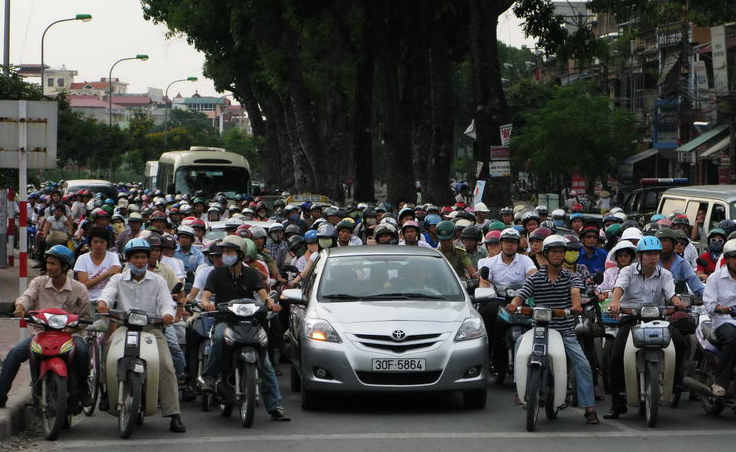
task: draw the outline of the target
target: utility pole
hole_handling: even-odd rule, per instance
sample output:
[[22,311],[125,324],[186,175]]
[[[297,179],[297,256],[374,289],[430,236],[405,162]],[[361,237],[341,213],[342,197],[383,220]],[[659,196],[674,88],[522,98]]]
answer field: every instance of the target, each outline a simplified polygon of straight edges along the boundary
[[5,0],[4,21],[4,51],[3,60],[4,74],[7,78],[10,74],[10,0]]

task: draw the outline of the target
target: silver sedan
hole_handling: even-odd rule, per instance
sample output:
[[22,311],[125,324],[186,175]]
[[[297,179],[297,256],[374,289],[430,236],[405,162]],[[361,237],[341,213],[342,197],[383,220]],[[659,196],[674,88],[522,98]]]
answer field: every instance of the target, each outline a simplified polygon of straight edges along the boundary
[[[291,383],[293,390],[301,390],[303,409],[314,409],[320,402],[319,393],[387,392],[392,391],[462,391],[465,407],[482,408],[486,403],[486,382],[488,371],[487,337],[483,322],[457,275],[440,253],[433,249],[403,246],[360,246],[328,249],[320,254],[302,288],[283,291],[282,299],[291,303],[289,347],[292,362]],[[492,289],[477,289],[476,297],[485,299],[495,296]]]

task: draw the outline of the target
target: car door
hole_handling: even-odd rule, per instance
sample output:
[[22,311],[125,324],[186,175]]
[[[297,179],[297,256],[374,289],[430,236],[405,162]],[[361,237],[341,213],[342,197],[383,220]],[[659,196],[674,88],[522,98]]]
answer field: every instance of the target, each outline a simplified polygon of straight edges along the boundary
[[[291,331],[291,344],[294,348],[293,356],[296,365],[299,369],[300,344],[304,316],[307,308],[306,306],[291,304],[290,307],[289,324]],[[306,276],[304,285],[302,286],[303,298],[308,303],[313,300],[316,289],[316,282],[319,271],[316,270],[319,267],[321,255],[318,255],[317,259],[313,262],[307,276]]]

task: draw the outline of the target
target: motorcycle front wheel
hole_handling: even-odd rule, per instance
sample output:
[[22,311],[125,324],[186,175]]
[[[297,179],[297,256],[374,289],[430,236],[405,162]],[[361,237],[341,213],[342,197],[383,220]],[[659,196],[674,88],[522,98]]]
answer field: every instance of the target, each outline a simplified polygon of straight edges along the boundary
[[242,427],[249,428],[252,426],[254,418],[256,398],[257,370],[256,364],[245,363],[243,366],[241,373],[241,386],[242,391],[240,402],[240,417]]
[[87,416],[92,416],[95,410],[99,396],[99,391],[101,367],[100,349],[96,337],[93,336],[87,339],[87,344],[90,355],[89,372],[86,381],[91,399],[91,405],[83,407],[84,414]]
[[45,439],[51,441],[56,440],[67,417],[67,379],[52,372],[46,374],[42,381],[42,420]]
[[127,380],[123,383],[122,394],[123,404],[120,410],[118,419],[119,433],[122,438],[128,438],[132,433],[133,429],[137,422],[139,416],[142,388],[142,383],[139,375],[131,372],[128,376]]
[[539,366],[530,368],[528,377],[525,397],[526,407],[526,427],[527,431],[531,432],[535,430],[539,412],[539,393],[541,381],[542,370]]
[[646,390],[645,399],[645,415],[647,426],[652,428],[656,426],[659,404],[661,396],[659,377],[659,363],[649,362],[647,365],[645,376],[645,386]]
[[547,419],[552,420],[557,419],[559,411],[559,407],[556,407],[554,401],[555,396],[554,385],[554,379],[550,376],[548,379],[548,388],[547,393],[545,397],[545,412]]

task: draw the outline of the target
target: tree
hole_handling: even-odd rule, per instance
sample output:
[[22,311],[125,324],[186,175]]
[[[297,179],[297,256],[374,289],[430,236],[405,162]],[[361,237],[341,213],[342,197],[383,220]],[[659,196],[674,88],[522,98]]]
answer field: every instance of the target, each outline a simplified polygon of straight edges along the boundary
[[636,138],[635,125],[636,118],[630,111],[612,107],[610,98],[597,93],[594,85],[577,83],[566,87],[554,87],[551,98],[541,106],[524,114],[525,124],[514,135],[511,142],[511,151],[528,162],[531,169],[544,187],[550,187],[560,177],[569,178],[574,172],[587,176],[589,190],[593,190],[594,182],[599,178],[605,186],[608,175],[614,175],[620,162],[634,152]]

